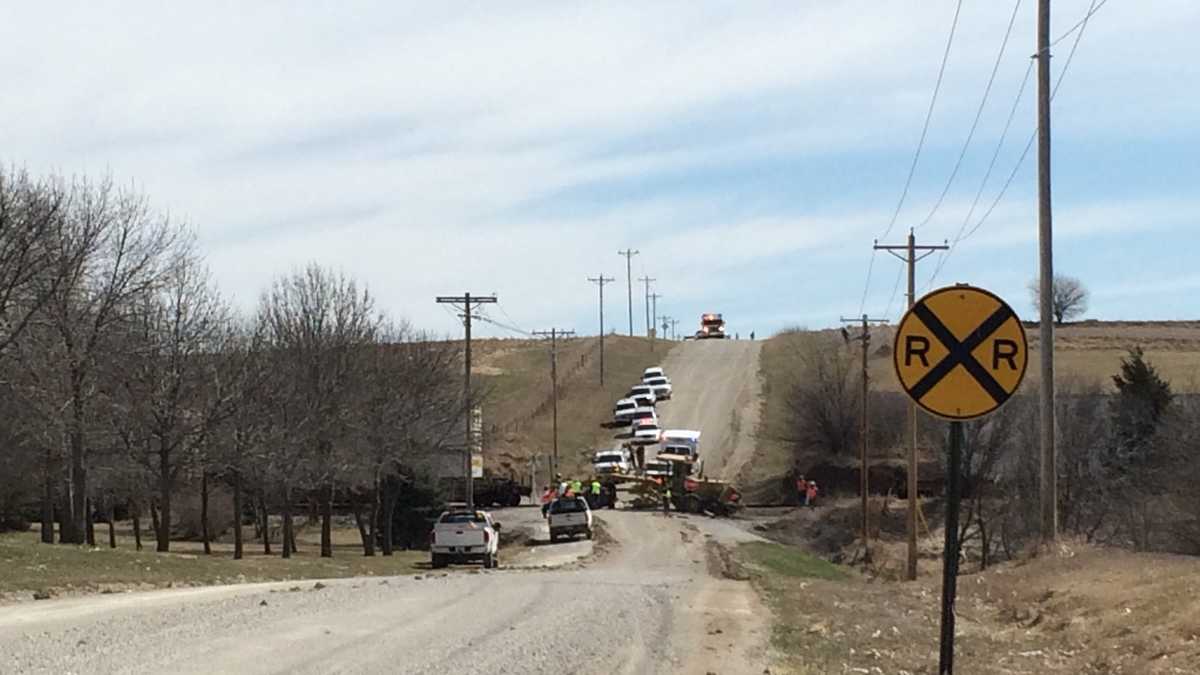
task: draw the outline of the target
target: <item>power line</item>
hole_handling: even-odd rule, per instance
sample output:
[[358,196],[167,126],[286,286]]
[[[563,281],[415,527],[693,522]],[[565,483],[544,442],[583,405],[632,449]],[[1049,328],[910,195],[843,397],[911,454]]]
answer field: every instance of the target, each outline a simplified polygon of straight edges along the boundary
[[947,253],[940,255],[933,273],[926,284],[926,288],[930,287],[943,268],[945,263],[963,237],[965,231],[974,215],[997,162],[1006,140],[1033,71],[1034,62],[1030,60],[1000,137],[969,210],[953,240]]
[[[927,287],[931,286],[943,267],[947,258],[953,253],[959,243],[973,236],[984,224],[998,205],[1015,179],[1037,137],[1036,128],[1030,135],[1026,145],[1000,191],[985,212],[969,231],[962,233],[967,224],[967,220],[951,244],[950,250],[942,256],[933,274],[927,283]],[[1092,0],[1092,4],[1084,18],[1061,37],[1074,33],[1075,39],[1051,93],[1051,101],[1055,98],[1073,60],[1090,18],[1109,0]],[[1009,120],[1010,125],[1014,116],[1020,97],[1027,85],[1033,66],[1032,60],[1028,67]],[[1004,139],[1003,134],[993,159],[993,167]],[[979,194],[983,191],[987,176],[990,176],[990,168],[980,189]],[[968,215],[968,221],[974,209],[974,204]],[[1004,134],[1009,130],[1007,123]]]
[[1091,7],[1084,17],[1061,35],[1050,43],[1050,47],[1054,47],[1076,31],[1085,28],[1090,20],[1109,0],[1099,0],[1099,2],[1093,2]]
[[953,20],[939,69],[936,82],[923,125],[919,140],[901,196],[886,230],[879,238],[885,240],[893,228],[909,192],[927,135],[932,117],[943,81],[948,59],[954,39],[962,5],[962,0],[958,0]]
[[[921,155],[937,100],[939,95],[962,7],[962,0],[958,0],[949,34],[928,109],[923,124],[917,147],[899,200],[887,227],[878,239],[886,239],[893,228],[910,190],[912,181]],[[870,290],[872,276],[876,252],[872,251],[859,310],[861,314]]]
[[1008,25],[972,124],[948,179],[944,187],[934,205],[926,216],[914,229],[919,229],[929,223],[942,205],[960,170],[977,129],[988,101],[1014,28],[1022,0],[1016,0]]

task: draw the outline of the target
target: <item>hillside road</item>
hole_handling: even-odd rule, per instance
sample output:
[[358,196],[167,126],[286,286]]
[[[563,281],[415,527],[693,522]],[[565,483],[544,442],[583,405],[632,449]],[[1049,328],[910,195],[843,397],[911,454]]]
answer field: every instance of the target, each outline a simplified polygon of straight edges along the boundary
[[754,433],[758,423],[761,386],[758,374],[762,341],[726,340],[687,341],[674,346],[662,365],[673,385],[673,398],[658,405],[662,428],[673,429],[701,430],[701,455],[706,475],[732,481],[751,458],[755,448]]

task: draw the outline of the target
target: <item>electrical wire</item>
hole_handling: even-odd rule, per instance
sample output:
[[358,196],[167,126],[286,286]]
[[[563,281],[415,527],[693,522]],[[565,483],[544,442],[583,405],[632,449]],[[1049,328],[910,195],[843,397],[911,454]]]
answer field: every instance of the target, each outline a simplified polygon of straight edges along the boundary
[[[939,68],[935,85],[923,124],[917,147],[900,197],[887,227],[879,239],[885,239],[894,227],[909,192],[928,132],[932,117],[940,91],[962,8],[963,0],[958,0],[949,34]],[[860,315],[865,307],[866,299],[869,293],[875,259],[877,252],[873,249],[869,263],[867,275],[859,310]]]
[[533,334],[529,332],[497,320],[489,316],[481,310],[479,314],[474,317],[475,319],[492,324],[509,331],[523,336],[533,338]]
[[926,285],[926,289],[930,288],[938,275],[942,270],[945,263],[963,237],[965,231],[969,226],[981,200],[983,194],[998,161],[999,156],[1005,144],[1012,125],[1031,76],[1035,62],[1030,60],[999,139],[967,214],[951,242],[949,250],[939,255],[937,264]]
[[1022,0],[1016,0],[1014,7],[992,69],[973,121],[953,168],[945,185],[934,205],[926,216],[914,229],[919,229],[929,223],[942,205],[960,170],[984,112],[1009,43],[1011,38]]
[[1086,27],[1091,18],[1109,1],[1107,0],[1099,0],[1099,3],[1094,2],[1086,15],[1079,21],[1057,38],[1050,42],[1050,47],[1054,47],[1076,31]]
[[[997,196],[992,202],[987,210],[969,231],[957,238],[951,248],[943,257],[942,262],[953,252],[958,244],[974,235],[983,225],[991,215],[1010,187],[1023,164],[1037,137],[1037,128],[1030,136],[1025,147]],[[1106,4],[1108,0],[1092,0],[1089,11],[1080,22],[1062,37],[1074,33],[1075,38],[1063,67],[1051,91],[1050,96],[1051,102],[1055,98],[1072,63],[1089,21],[1099,8]],[[940,264],[928,283],[931,287],[936,274],[942,269]],[[1033,64],[1032,60],[1026,74],[1026,83]],[[1024,82],[1021,91],[1025,88]]]
[[903,190],[888,226],[880,239],[885,239],[893,228],[909,192],[914,175],[920,159],[940,90],[942,84],[962,7],[962,0],[956,2],[956,8],[952,24],[939,69],[937,78],[923,125],[922,130]]

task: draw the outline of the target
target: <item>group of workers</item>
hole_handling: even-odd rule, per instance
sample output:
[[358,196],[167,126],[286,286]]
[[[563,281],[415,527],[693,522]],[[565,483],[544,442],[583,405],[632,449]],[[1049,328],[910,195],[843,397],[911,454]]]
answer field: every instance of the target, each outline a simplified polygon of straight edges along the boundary
[[816,502],[819,490],[816,481],[810,480],[806,480],[803,475],[799,475],[796,481],[796,487],[798,498],[800,505],[805,506],[814,507]]
[[557,499],[566,498],[583,497],[588,504],[589,508],[594,509],[604,506],[610,509],[615,508],[616,498],[616,485],[603,485],[595,476],[590,482],[586,483],[577,479],[571,480],[565,480],[560,473],[555,475],[555,486],[546,485],[543,489],[541,499],[543,517],[547,517],[550,504]]

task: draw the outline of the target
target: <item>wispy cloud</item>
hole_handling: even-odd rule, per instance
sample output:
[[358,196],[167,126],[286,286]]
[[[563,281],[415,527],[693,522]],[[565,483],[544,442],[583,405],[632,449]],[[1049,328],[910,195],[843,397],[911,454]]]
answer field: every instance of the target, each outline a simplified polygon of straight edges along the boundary
[[[690,317],[716,298],[748,316],[771,317],[762,287],[787,282],[822,290],[820,302],[794,310],[812,325],[832,306],[857,307],[871,238],[879,235],[900,190],[950,20],[940,4],[855,1],[748,7],[685,2],[452,6],[372,2],[178,4],[97,2],[62,8],[31,2],[0,7],[0,63],[10,95],[0,110],[0,160],[69,173],[109,171],[144,188],[155,202],[196,222],[216,276],[242,306],[251,306],[271,276],[313,259],[342,267],[370,284],[389,309],[442,331],[456,327],[429,299],[435,294],[468,289],[499,292],[512,318],[530,325],[591,318],[594,300],[584,275],[620,271],[616,248],[641,248],[638,264],[658,278],[669,313]],[[1193,167],[1119,165],[1114,149],[1197,142],[1196,45],[1190,29],[1200,21],[1200,6],[1186,0],[1162,0],[1151,8],[1112,2],[1093,20],[1056,107],[1060,185],[1085,185],[1056,196],[1059,239],[1084,269],[1108,247],[1148,230],[1180,227],[1197,212],[1192,197],[1156,187],[1144,174],[1198,174]],[[968,2],[923,162],[901,224],[920,217],[939,192],[969,122],[1011,5]],[[983,254],[1000,249],[1023,257],[1033,238],[1032,172],[1027,168],[985,228],[956,253],[946,273],[984,276],[1018,288],[1027,270]],[[952,196],[922,237],[953,237],[1032,49],[1032,13],[1020,22],[1009,52],[989,111]],[[1057,31],[1083,15],[1089,0],[1063,0],[1055,5]],[[892,268],[885,268],[867,295],[882,306],[891,295]],[[1145,267],[1146,283],[1171,284],[1153,275],[1164,265]],[[1088,149],[1086,159],[1072,160],[1071,147]]]

